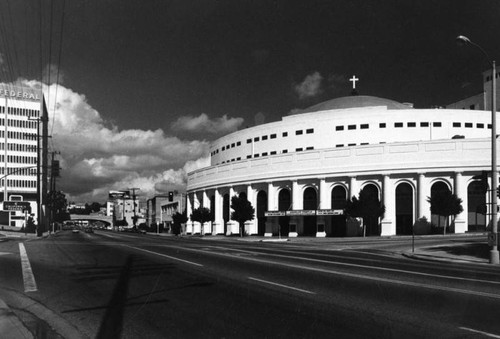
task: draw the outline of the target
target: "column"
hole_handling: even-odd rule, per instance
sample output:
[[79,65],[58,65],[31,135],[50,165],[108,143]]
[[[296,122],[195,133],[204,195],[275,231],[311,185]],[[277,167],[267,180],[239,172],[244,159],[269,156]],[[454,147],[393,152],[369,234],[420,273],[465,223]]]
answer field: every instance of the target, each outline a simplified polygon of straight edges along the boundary
[[190,217],[192,213],[192,206],[189,193],[187,193],[186,196],[186,209],[187,217],[188,219],[186,223],[186,227],[185,232],[187,233],[191,233],[192,235],[193,229],[193,224],[190,218]]
[[[268,202],[267,207],[267,211],[277,211],[278,208],[277,203],[276,195],[276,191],[272,182],[269,182],[268,185],[267,192]],[[279,217],[272,217],[268,216],[267,218],[266,216],[266,230],[264,236],[267,237],[272,237],[274,228],[277,228],[279,220]]]
[[381,236],[388,236],[396,234],[395,217],[395,193],[392,182],[390,179],[389,175],[385,174],[383,177],[383,184],[382,189],[383,203],[385,207],[385,211],[384,216],[381,223]]
[[354,177],[349,177],[349,193],[348,200],[351,200],[353,196],[357,196],[359,192],[358,193],[357,186],[356,177],[352,176]]
[[[234,211],[231,207],[229,210],[229,220],[227,223],[227,231],[226,235],[237,234],[239,234],[239,228],[238,230],[239,223],[231,219],[231,216]],[[231,206],[231,201],[232,197],[236,195],[235,192],[234,188],[230,185],[229,192],[229,206]]]
[[464,180],[461,172],[456,172],[454,180],[455,188],[455,192],[456,196],[462,200],[463,211],[455,217],[454,224],[454,229],[455,233],[465,233],[468,228],[467,212],[468,208],[467,203],[467,188],[464,182]]
[[418,196],[418,216],[417,214],[418,219],[425,218],[430,222],[430,206],[426,198],[428,196],[430,196],[430,190],[428,190],[427,184],[425,179],[425,175],[423,173],[419,173],[418,176],[417,188]]
[[[198,209],[200,206],[200,204],[197,191],[193,195],[193,209]],[[199,222],[195,221],[192,222],[193,226],[193,230],[192,234],[200,233],[201,235],[201,226]]]
[[[255,234],[257,233],[257,229],[256,224],[257,226],[256,219],[256,215],[254,215],[254,219],[249,221],[245,222],[245,229],[249,235]],[[256,196],[255,191],[250,183],[248,186],[247,184],[247,199],[251,204],[253,206],[256,212]]]
[[[319,209],[331,209],[331,195],[328,194],[325,178],[320,178],[319,183]],[[316,218],[317,228],[316,237],[326,237],[326,221],[327,217],[323,216],[317,216]]]
[[[292,180],[292,211],[303,210],[303,201],[300,195],[301,191],[297,180]],[[298,230],[302,221],[302,217],[298,216],[291,216],[290,221],[290,226],[289,237],[298,237]]]
[[[207,194],[206,190],[203,190],[202,193],[202,201],[201,203],[202,207],[209,209],[210,209],[210,201]],[[212,233],[211,232],[211,222],[209,221],[210,222],[206,222],[202,225],[200,225],[200,232],[201,234],[205,234],[208,232]]]
[[214,192],[214,221],[212,225],[213,229],[212,234],[214,235],[218,234],[223,233],[223,216],[222,218],[223,212],[223,203],[222,199],[223,199],[220,193],[220,189],[216,188]]

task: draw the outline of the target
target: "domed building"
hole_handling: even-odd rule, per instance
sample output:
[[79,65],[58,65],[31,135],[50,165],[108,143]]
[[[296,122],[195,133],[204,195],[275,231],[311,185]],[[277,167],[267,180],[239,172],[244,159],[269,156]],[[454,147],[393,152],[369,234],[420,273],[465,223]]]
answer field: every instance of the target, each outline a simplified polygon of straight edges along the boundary
[[365,220],[366,234],[387,236],[412,233],[413,226],[418,219],[426,218],[429,223],[415,231],[422,233],[431,232],[430,225],[443,226],[445,221],[431,213],[428,198],[440,191],[449,190],[462,199],[463,212],[454,218],[451,229],[456,233],[485,229],[487,220],[485,208],[489,199],[480,182],[473,177],[491,169],[491,113],[487,111],[460,109],[414,109],[413,105],[371,96],[351,96],[333,99],[313,106],[277,121],[241,130],[220,138],[211,145],[211,165],[188,174],[187,197],[187,213],[201,206],[209,208],[214,214],[214,221],[203,225],[188,220],[187,233],[239,234],[239,224],[230,218],[230,197],[244,194],[256,210],[256,218],[245,224],[246,233],[270,236],[354,236],[361,234],[360,226],[342,214],[347,200],[364,190],[381,201],[385,207],[385,213],[377,220]]

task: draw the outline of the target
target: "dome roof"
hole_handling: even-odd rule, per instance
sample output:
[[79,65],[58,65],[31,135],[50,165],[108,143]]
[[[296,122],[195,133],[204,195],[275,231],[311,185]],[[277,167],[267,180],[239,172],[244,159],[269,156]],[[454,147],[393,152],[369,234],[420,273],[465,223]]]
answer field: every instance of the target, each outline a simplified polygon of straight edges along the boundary
[[393,100],[370,96],[347,96],[329,100],[304,109],[299,113],[305,113],[321,111],[328,110],[345,109],[350,108],[367,107],[380,106],[385,106],[389,109],[408,109],[413,108],[409,105],[400,103]]

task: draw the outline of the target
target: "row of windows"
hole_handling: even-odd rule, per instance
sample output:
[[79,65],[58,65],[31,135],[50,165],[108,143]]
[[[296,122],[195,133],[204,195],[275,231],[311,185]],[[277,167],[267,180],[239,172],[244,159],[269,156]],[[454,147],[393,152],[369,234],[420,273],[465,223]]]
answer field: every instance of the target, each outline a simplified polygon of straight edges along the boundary
[[[262,140],[263,141],[270,139],[275,139],[277,138],[277,134],[273,133],[275,134],[265,135],[260,137],[256,137],[247,139],[246,143],[249,144],[253,142],[258,142]],[[241,142],[237,142],[222,147],[220,151],[224,151],[241,145]],[[310,128],[305,130],[306,135],[307,134],[311,134],[315,133],[313,128]],[[304,130],[296,130],[295,133],[297,135],[302,135],[304,134]],[[211,156],[212,156],[219,153],[219,149],[217,149],[211,152]],[[283,132],[281,137],[286,137],[288,136],[288,132]]]
[[[252,156],[253,155],[247,155],[247,159],[263,157],[277,154],[277,151],[271,151],[269,152],[264,152],[261,154],[257,153]],[[315,150],[313,146],[308,146],[310,147],[300,148],[296,148],[295,151],[298,152],[311,150]],[[232,162],[241,160],[241,158],[239,156],[238,158],[234,158],[230,160],[226,161],[223,161],[222,164],[228,162]],[[289,150],[285,149],[280,152],[283,154],[285,154],[289,152],[287,151]]]
[[[24,180],[7,179],[7,187],[29,188],[36,188],[36,181]],[[0,182],[0,186],[2,186],[3,187],[5,183],[6,182],[2,179]]]
[[[11,151],[26,152],[30,152],[35,153],[37,150],[37,146],[35,145],[31,145],[15,143],[8,143],[8,150]],[[5,148],[5,144],[4,143],[0,143],[0,150],[4,150]]]
[[[37,126],[37,121],[20,120],[14,119],[8,119],[8,126],[12,127],[27,128],[35,129]],[[5,126],[5,119],[0,119],[0,126]]]
[[[489,76],[486,76],[486,82],[492,80],[492,76],[491,75],[487,75]],[[499,75],[500,73],[497,72],[495,75],[495,78],[499,78]]]
[[[402,122],[394,122],[394,128],[404,128],[404,123]],[[417,126],[417,122],[407,122],[406,127],[412,128]],[[346,126],[342,125],[336,125],[336,131],[344,131]],[[430,127],[430,122],[419,122],[420,127]],[[356,130],[358,126],[354,124],[352,125],[347,125],[347,130]],[[431,127],[442,127],[442,122],[433,122]],[[369,124],[360,124],[358,129],[369,129]],[[476,123],[476,128],[485,128],[485,123]],[[463,124],[467,128],[473,128],[473,123],[468,122]],[[461,127],[462,123],[458,122],[453,122],[452,127]],[[384,123],[379,123],[379,128],[386,128],[388,124]],[[491,130],[491,123],[486,126]]]
[[[37,110],[22,108],[9,107],[8,110],[8,114],[19,116],[36,117],[40,116],[39,115],[39,110]],[[0,113],[5,113],[5,107],[3,106],[1,107],[0,108]]]
[[[31,157],[12,155],[8,155],[7,158],[7,162],[10,163],[33,164],[36,164],[36,157]],[[0,162],[4,162],[5,158],[5,156],[4,155],[0,155]]]
[[[36,133],[29,133],[14,131],[8,131],[7,136],[8,139],[30,140],[35,140],[38,138],[37,137]],[[4,130],[0,130],[0,138],[4,138],[5,136],[5,132]]]
[[[7,174],[13,174],[21,176],[35,176],[36,174],[36,169],[34,168],[25,168],[21,169],[17,168],[9,168],[11,167],[7,168]],[[0,170],[0,175],[4,175],[6,174],[5,167],[1,167]]]

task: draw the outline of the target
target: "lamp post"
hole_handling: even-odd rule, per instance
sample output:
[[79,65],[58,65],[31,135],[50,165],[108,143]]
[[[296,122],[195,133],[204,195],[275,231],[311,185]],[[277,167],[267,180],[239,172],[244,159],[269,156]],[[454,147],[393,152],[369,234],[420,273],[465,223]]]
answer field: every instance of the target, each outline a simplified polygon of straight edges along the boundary
[[496,68],[495,61],[491,59],[482,47],[473,42],[467,37],[461,35],[456,38],[457,43],[461,45],[469,44],[475,47],[481,51],[491,65],[492,69],[491,106],[491,164],[492,181],[491,194],[491,226],[492,224],[490,239],[492,239],[492,247],[490,251],[490,264],[500,264],[498,247],[497,206],[497,194],[498,182],[497,163],[496,140]]

